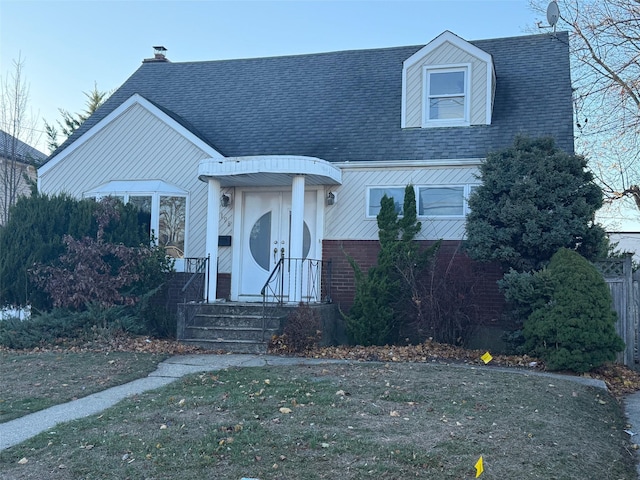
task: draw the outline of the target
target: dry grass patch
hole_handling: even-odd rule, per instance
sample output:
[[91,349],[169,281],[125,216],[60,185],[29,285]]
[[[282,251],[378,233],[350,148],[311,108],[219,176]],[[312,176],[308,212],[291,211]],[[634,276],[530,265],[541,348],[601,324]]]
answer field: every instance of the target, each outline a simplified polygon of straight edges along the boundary
[[125,352],[91,352],[49,351],[33,353],[21,353],[15,352],[0,352],[0,376],[4,388],[0,389],[0,423],[8,421],[51,406],[89,395],[93,393],[143,377],[155,370],[158,363],[168,356],[164,354],[156,354]]
[[477,458],[484,457],[486,479],[635,479],[635,454],[624,431],[624,420],[619,403],[603,390],[563,380],[477,368],[435,364],[389,363],[353,363],[306,367],[280,367],[236,369],[190,376],[165,388],[128,399],[98,416],[66,424],[0,454],[0,463],[4,463],[4,479],[182,479],[205,478],[238,479],[244,476],[265,479],[399,479],[410,478],[455,479],[474,478]]

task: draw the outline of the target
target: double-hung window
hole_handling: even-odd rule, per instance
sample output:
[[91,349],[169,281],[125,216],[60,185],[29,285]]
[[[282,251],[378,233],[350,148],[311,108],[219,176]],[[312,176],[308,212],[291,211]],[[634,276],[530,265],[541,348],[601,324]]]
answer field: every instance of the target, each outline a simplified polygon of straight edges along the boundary
[[468,66],[452,68],[425,68],[425,96],[424,117],[426,126],[444,126],[467,125],[469,121]]

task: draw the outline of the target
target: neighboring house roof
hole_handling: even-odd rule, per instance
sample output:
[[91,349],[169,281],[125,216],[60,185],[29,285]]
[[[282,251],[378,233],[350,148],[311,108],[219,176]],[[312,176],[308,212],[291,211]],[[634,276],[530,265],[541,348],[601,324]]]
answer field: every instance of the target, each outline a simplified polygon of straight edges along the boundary
[[257,155],[295,155],[316,157],[333,162],[483,158],[490,151],[511,145],[515,134],[524,133],[533,136],[553,135],[561,148],[573,154],[573,112],[567,32],[537,35],[469,42],[492,56],[496,75],[496,92],[491,125],[441,128],[401,128],[403,62],[424,46],[415,46],[264,58],[179,63],[163,62],[145,62],[50,158],[54,157],[129,98],[136,93],[144,97],[225,156],[233,157]]
[[47,155],[34,148],[0,129],[0,158],[11,158],[15,155],[14,160],[25,163],[39,165],[47,158]]

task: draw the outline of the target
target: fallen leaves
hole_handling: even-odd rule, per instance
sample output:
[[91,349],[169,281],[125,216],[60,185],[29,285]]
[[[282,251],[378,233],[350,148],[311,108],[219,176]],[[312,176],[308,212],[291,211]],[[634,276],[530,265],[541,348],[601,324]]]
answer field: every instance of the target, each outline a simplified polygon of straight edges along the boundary
[[[427,362],[447,360],[479,365],[485,365],[482,357],[487,351],[473,350],[468,350],[461,347],[439,343],[429,340],[417,345],[395,346],[372,346],[368,347],[356,346],[339,346],[319,347],[309,352],[308,356],[314,358],[325,358],[351,360],[393,362]],[[492,365],[527,367],[533,363],[535,367],[541,368],[542,364],[538,360],[526,355],[516,356],[499,355],[491,355],[491,361]]]
[[[308,352],[306,356],[310,358],[337,359],[358,361],[403,362],[453,362],[474,365],[486,365],[481,356],[487,351],[468,350],[458,346],[442,344],[429,340],[419,345],[372,347],[353,346],[340,346],[318,347]],[[122,333],[90,342],[76,343],[63,341],[59,344],[32,349],[24,353],[31,353],[52,351],[59,352],[108,352],[119,351],[176,355],[201,353],[212,354],[222,354],[227,352],[206,350],[174,341],[135,336]],[[640,390],[640,373],[618,364],[611,364],[599,368],[584,376],[603,380],[613,395],[619,398],[627,394]],[[525,355],[511,356],[507,355],[491,354],[491,366],[516,367],[537,370],[544,370],[544,363],[538,359]],[[268,353],[276,355],[284,353],[276,348],[271,348]],[[264,385],[270,385],[270,379],[264,379]],[[0,346],[0,352],[10,350]]]

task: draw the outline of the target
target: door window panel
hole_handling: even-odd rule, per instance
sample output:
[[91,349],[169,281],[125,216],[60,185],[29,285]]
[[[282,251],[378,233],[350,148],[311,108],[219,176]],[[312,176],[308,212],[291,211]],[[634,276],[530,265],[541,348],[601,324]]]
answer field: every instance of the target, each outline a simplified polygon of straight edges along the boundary
[[271,224],[272,212],[268,212],[258,219],[251,229],[249,241],[250,251],[253,258],[260,267],[269,272],[270,265],[271,231]]

